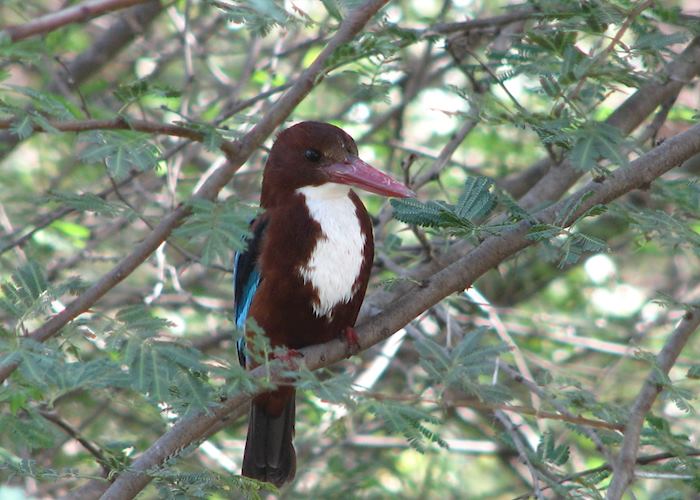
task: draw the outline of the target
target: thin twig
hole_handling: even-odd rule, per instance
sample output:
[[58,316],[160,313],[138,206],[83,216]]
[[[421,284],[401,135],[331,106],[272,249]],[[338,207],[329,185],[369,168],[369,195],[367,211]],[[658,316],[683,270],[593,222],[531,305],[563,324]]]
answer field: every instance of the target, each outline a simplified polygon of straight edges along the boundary
[[[529,390],[537,394],[543,399],[547,400],[559,413],[569,419],[573,420],[581,418],[570,413],[564,406],[555,399],[551,397],[532,380],[526,379],[518,372],[506,364],[499,360],[498,363],[499,369],[511,377],[514,381],[522,384]],[[609,460],[612,458],[608,449],[595,431],[584,427],[581,431],[587,435],[596,446],[596,449]],[[606,423],[610,426],[609,428],[619,431],[624,430],[624,426]],[[593,427],[604,428],[602,426],[582,424],[588,427]]]
[[[155,133],[185,138],[200,142],[204,140],[204,134],[188,127],[136,119],[128,119],[120,116],[115,118],[99,120],[93,119],[69,121],[61,121],[49,120],[49,124],[58,130],[66,132],[82,132],[96,130],[131,130],[148,133]],[[237,149],[231,141],[222,140],[219,148],[226,154],[235,154]],[[0,129],[10,129],[13,123],[13,119],[2,119],[0,123]],[[47,132],[44,128],[37,124],[33,124],[34,132]]]
[[519,414],[535,416],[539,418],[569,422],[573,424],[622,432],[625,427],[619,424],[612,424],[608,422],[573,415],[569,413],[555,413],[539,410],[528,406],[494,403],[485,403],[475,399],[462,399],[449,397],[443,400],[439,400],[413,395],[396,395],[367,391],[352,391],[357,397],[368,397],[379,401],[386,400],[417,403],[430,404],[443,408],[448,407],[457,407],[496,411],[500,410]]
[[[477,288],[473,287],[465,291],[465,295],[478,304],[480,309],[488,315],[490,323],[503,343],[511,350],[515,363],[522,377],[529,380],[533,380],[534,378],[519,346],[513,340],[507,329],[504,325],[495,309],[491,307],[489,301],[479,292]],[[540,395],[536,392],[531,393],[533,407],[539,410],[541,404]]]
[[497,409],[494,413],[495,417],[499,420],[509,435],[517,451],[520,458],[527,467],[530,472],[532,480],[532,487],[534,491],[534,494],[537,499],[543,499],[541,488],[539,484],[539,476],[542,472],[535,467],[529,458],[529,453],[526,446],[516,428],[505,413]]
[[60,417],[56,411],[51,411],[47,409],[40,409],[39,412],[41,416],[63,430],[66,434],[77,441],[92,455],[93,455],[102,468],[106,477],[111,472],[111,468],[107,459],[98,448],[85,438],[81,436],[80,432]]
[[423,36],[430,36],[436,34],[445,34],[468,31],[474,29],[478,29],[496,27],[506,25],[514,22],[528,19],[537,16],[538,12],[534,9],[523,9],[518,11],[492,17],[468,20],[469,21],[456,22],[438,23],[422,31]]

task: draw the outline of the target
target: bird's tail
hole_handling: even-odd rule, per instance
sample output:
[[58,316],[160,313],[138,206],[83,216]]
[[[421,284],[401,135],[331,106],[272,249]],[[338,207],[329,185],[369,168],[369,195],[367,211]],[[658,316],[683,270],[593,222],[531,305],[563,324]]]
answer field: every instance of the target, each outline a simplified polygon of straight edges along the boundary
[[295,409],[295,388],[286,386],[272,392],[259,395],[252,402],[247,436],[242,467],[242,475],[258,480],[272,483],[279,487],[294,477],[296,470],[296,456],[292,441],[294,433]]

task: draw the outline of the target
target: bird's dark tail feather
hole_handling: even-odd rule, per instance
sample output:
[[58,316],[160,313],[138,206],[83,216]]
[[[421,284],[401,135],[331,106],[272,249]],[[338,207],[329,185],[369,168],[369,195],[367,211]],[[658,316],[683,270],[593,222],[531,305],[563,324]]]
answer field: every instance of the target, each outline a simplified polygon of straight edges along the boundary
[[296,456],[292,441],[294,433],[295,409],[295,390],[286,387],[277,391],[261,395],[252,402],[247,436],[242,467],[242,475],[258,480],[272,483],[278,487],[294,478],[296,470]]

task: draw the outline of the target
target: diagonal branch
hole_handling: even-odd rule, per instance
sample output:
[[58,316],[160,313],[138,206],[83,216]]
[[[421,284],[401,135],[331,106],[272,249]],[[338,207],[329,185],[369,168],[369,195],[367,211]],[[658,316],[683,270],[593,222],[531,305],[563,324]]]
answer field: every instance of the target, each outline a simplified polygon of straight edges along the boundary
[[144,3],[148,0],[89,0],[84,3],[69,7],[60,11],[47,14],[22,25],[13,25],[3,28],[2,31],[14,42],[39,34],[48,33],[68,24],[85,21],[104,13],[133,6],[139,4]]
[[[424,311],[452,293],[468,288],[476,279],[519,251],[536,243],[528,237],[529,223],[523,222],[514,229],[498,236],[489,237],[473,250],[405,294],[383,312],[358,327],[360,349],[364,350],[386,339]],[[558,219],[573,199],[580,200],[579,208],[562,223],[568,226],[594,205],[607,203],[628,192],[646,185],[700,151],[700,125],[696,125],[685,132],[670,139],[624,167],[614,172],[603,182],[591,182],[570,197],[537,213],[536,217],[542,222],[550,223]],[[236,394],[223,403],[211,408],[206,412],[183,418],[164,434],[132,464],[129,471],[122,473],[108,489],[103,499],[131,498],[150,482],[148,471],[156,468],[188,447],[204,440],[244,413],[253,394]],[[347,344],[341,339],[301,349],[306,366],[312,370],[331,365],[345,358],[347,354]],[[251,376],[259,378],[270,376],[266,366],[261,366],[250,372]],[[272,367],[273,380],[281,381],[279,364]]]
[[43,408],[39,412],[43,418],[51,422],[64,431],[69,437],[74,439],[78,442],[92,455],[93,455],[102,468],[105,475],[108,475],[110,471],[110,465],[109,461],[98,447],[82,436],[79,431],[72,426],[66,421],[54,410]]
[[619,500],[634,478],[634,467],[637,461],[640,437],[644,421],[656,398],[664,388],[658,378],[657,369],[667,375],[694,331],[700,326],[700,310],[691,310],[686,313],[656,358],[656,365],[650,372],[629,413],[628,422],[625,427],[624,439],[618,457],[613,463],[613,478],[607,493],[607,500]]
[[[369,0],[346,17],[337,32],[314,61],[300,76],[294,85],[271,108],[252,130],[231,145],[231,149],[227,153],[228,162],[215,170],[192,196],[192,199],[199,198],[213,200],[255,149],[289,116],[294,109],[323,78],[326,72],[326,63],[337,48],[351,40],[369,21],[372,16],[389,0]],[[148,236],[126,257],[88,289],[66,306],[64,310],[52,317],[41,326],[29,334],[30,338],[39,342],[43,342],[54,336],[70,321],[88,309],[110,290],[128,276],[153,253],[170,234],[190,213],[189,203],[184,203],[163,218]],[[4,381],[17,367],[19,362],[13,360],[0,365],[0,382]]]

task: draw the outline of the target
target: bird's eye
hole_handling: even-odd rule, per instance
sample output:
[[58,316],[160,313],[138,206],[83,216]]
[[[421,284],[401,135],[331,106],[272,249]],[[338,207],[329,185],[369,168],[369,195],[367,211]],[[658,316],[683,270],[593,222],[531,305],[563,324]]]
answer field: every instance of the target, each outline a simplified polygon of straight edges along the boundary
[[318,162],[321,158],[321,154],[318,150],[314,149],[306,149],[304,153],[305,158],[310,161],[314,162]]

